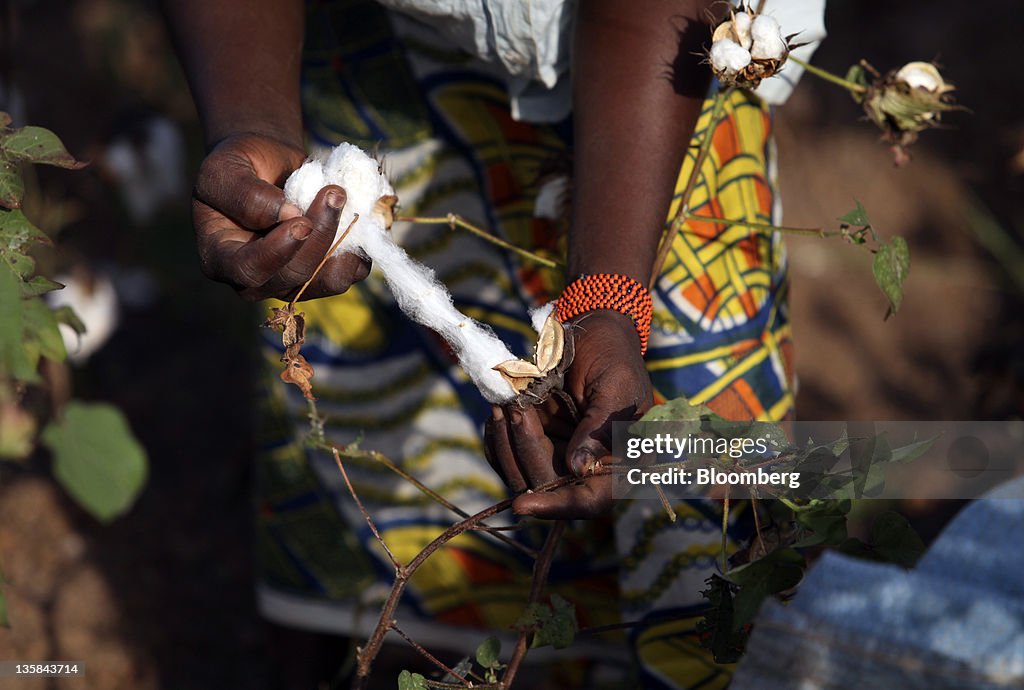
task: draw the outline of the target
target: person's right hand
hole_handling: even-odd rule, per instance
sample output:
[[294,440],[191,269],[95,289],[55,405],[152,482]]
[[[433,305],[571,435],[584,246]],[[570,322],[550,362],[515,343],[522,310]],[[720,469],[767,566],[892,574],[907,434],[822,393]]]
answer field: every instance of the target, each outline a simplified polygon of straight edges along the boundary
[[[217,144],[202,163],[193,194],[192,214],[203,273],[209,278],[232,285],[244,299],[253,301],[268,298],[291,299],[312,274],[333,243],[346,196],[344,189],[332,184],[321,189],[304,216],[296,206],[286,202],[281,186],[289,174],[302,164],[306,156],[302,150],[267,136],[255,134],[236,134]],[[369,274],[369,262],[353,254],[345,253],[329,259],[303,294],[303,300],[342,293]]]

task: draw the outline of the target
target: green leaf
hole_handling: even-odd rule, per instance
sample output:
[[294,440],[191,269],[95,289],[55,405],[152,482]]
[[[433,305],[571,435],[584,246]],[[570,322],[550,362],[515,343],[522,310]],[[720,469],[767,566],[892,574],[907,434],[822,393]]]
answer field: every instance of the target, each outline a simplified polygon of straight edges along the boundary
[[837,545],[843,542],[847,537],[847,521],[846,514],[849,509],[849,501],[826,501],[809,510],[802,510],[795,513],[796,522],[812,533],[796,542],[793,546],[799,548],[824,544],[831,545]]
[[938,439],[938,435],[924,440],[913,442],[907,445],[892,450],[890,461],[896,463],[908,463],[916,459],[925,453],[934,443]]
[[39,379],[24,345],[25,325],[23,302],[20,297],[19,279],[6,263],[0,263],[0,369],[18,381],[33,382]]
[[855,199],[856,208],[838,218],[838,220],[852,226],[870,226],[871,222],[865,208],[860,201]]
[[477,662],[484,668],[494,668],[498,666],[501,646],[499,641],[494,637],[487,637],[478,647],[475,655]]
[[16,163],[5,161],[0,157],[0,206],[11,209],[20,207],[24,194],[24,182],[19,167]]
[[403,670],[399,675],[398,680],[398,690],[427,690],[426,680],[423,675],[416,673],[412,673],[407,670]]
[[40,355],[56,362],[62,362],[66,359],[67,355],[63,339],[58,327],[58,322],[54,313],[46,303],[38,296],[22,301],[24,312],[25,338],[33,340],[37,343]]
[[21,283],[21,294],[23,298],[38,296],[53,291],[62,289],[66,286],[62,284],[40,275],[34,277],[27,281]]
[[846,80],[860,85],[867,86],[869,82],[867,77],[867,73],[864,67],[859,64],[854,64],[849,69],[845,77]]
[[22,281],[28,280],[35,270],[35,260],[31,257],[23,253],[19,250],[12,250],[4,248],[0,248],[0,257]]
[[734,613],[733,600],[736,586],[715,573],[704,582],[709,586],[700,594],[709,601],[710,605],[697,627],[701,646],[711,651],[716,662],[721,664],[736,663],[743,654],[749,633],[743,626],[733,626]]
[[889,243],[880,245],[874,259],[872,269],[876,282],[889,301],[891,313],[896,313],[900,306],[903,296],[902,286],[908,275],[910,267],[910,257],[908,245],[902,237],[896,236]]
[[53,311],[58,322],[69,326],[79,335],[85,334],[87,330],[85,325],[70,306],[65,305]]
[[881,560],[900,565],[906,568],[911,568],[923,554],[926,548],[920,537],[906,519],[900,514],[894,511],[886,511],[877,518],[872,526],[871,543],[874,551]]
[[556,594],[551,594],[552,609],[546,609],[548,615],[540,620],[540,626],[534,635],[531,646],[534,648],[549,645],[557,649],[564,649],[573,643],[577,629],[577,624],[574,605]]
[[637,421],[644,422],[669,421],[697,421],[714,414],[704,405],[693,405],[684,397],[680,397],[653,407]]
[[87,164],[78,161],[68,152],[59,138],[50,130],[36,126],[28,126],[0,134],[0,154],[10,161],[24,161],[39,164],[47,164],[69,169],[80,169]]
[[10,628],[5,594],[2,587],[2,580],[0,580],[0,627]]
[[31,223],[20,209],[0,210],[0,246],[13,250],[20,250],[29,243],[52,244],[50,238],[41,230]]
[[728,572],[728,578],[740,587],[734,599],[733,631],[738,631],[741,627],[754,619],[764,600],[770,595],[785,591],[797,585],[802,578],[806,560],[794,548],[782,548],[772,552],[762,558]]
[[129,509],[144,485],[148,470],[146,453],[132,433],[122,413],[113,406],[105,404],[88,404],[73,400],[65,408],[63,418],[48,425],[41,435],[42,442],[54,453],[54,476],[74,499],[101,522],[109,522]]

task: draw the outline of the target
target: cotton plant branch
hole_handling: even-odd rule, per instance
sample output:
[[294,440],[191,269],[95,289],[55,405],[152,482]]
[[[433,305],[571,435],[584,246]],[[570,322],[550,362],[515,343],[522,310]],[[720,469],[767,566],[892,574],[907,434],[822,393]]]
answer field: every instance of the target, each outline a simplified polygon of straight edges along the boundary
[[[399,602],[410,579],[420,566],[445,544],[468,531],[485,520],[510,508],[514,499],[508,498],[484,509],[452,525],[427,545],[407,564],[396,569],[396,577],[391,590],[382,607],[380,617],[366,644],[357,653],[357,666],[356,677],[352,686],[354,690],[366,688],[374,660],[379,653],[388,632],[393,629],[392,625]],[[536,588],[543,587],[558,538],[549,538],[538,559],[531,588],[531,598]],[[547,492],[580,481],[577,477],[564,476],[536,488],[534,492]],[[609,474],[612,469],[604,467],[593,470],[594,475]],[[354,490],[349,483],[350,492],[358,503]],[[374,532],[375,536],[383,547],[383,540]],[[561,528],[556,527],[552,530],[560,532]]]
[[417,224],[447,225],[453,230],[457,228],[463,229],[491,244],[516,254],[530,261],[551,269],[565,268],[563,263],[546,258],[506,241],[467,221],[457,214],[450,213],[446,216],[440,217],[399,216],[396,220]]
[[[567,524],[565,520],[555,521],[548,534],[543,547],[535,563],[527,606],[538,604],[541,599],[548,577],[551,565]],[[501,680],[501,686],[506,689],[511,687],[528,650],[531,631],[524,629],[519,632],[515,646],[506,670]]]
[[677,213],[670,226],[663,233],[651,274],[651,285],[655,283],[663,267],[675,238],[683,229],[690,206],[690,199],[700,177],[703,165],[710,151],[714,132],[723,116],[725,104],[732,93],[734,87],[729,87],[723,90],[716,92],[708,125],[705,129],[699,145],[698,153],[686,185],[680,197]]

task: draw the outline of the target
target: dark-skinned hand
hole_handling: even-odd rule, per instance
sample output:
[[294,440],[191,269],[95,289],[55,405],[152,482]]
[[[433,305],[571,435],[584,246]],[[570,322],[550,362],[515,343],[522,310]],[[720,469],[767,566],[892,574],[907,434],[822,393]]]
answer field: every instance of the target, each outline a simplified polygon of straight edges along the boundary
[[[304,216],[296,206],[286,202],[281,186],[289,174],[302,164],[306,156],[303,151],[267,136],[255,134],[238,134],[226,138],[216,145],[202,163],[193,194],[192,213],[202,269],[207,277],[233,286],[243,298],[252,301],[268,298],[291,299],[312,274],[333,243],[346,196],[342,187],[331,185],[320,190]],[[369,273],[370,263],[356,255],[346,253],[329,259],[303,294],[303,300],[342,293]]]
[[[573,400],[581,418],[576,422],[565,404],[554,395],[540,405],[521,408],[515,404],[496,408],[485,428],[485,446],[490,464],[517,496],[513,504],[514,513],[548,519],[594,518],[608,511],[612,503],[612,475],[591,475],[596,463],[613,464],[619,460],[610,455],[612,446],[612,422],[633,420],[650,408],[653,400],[651,383],[639,350],[639,339],[630,318],[612,311],[594,311],[582,317],[573,331],[576,339],[574,360],[566,374],[564,390]],[[551,491],[539,492],[529,491],[568,474],[584,480]]]

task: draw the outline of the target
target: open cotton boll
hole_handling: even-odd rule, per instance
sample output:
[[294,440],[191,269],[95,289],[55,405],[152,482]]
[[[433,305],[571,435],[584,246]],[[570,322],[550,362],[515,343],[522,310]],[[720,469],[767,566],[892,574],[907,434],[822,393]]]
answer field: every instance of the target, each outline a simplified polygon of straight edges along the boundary
[[[347,199],[341,215],[337,237],[347,229],[357,213],[364,220],[373,216],[376,203],[380,198],[394,193],[392,186],[380,171],[378,162],[355,145],[343,143],[329,152],[309,160],[289,177],[284,186],[285,197],[305,212],[324,185],[334,184],[345,188]],[[360,236],[368,226],[361,221],[351,228],[348,236],[337,249],[335,255],[351,250],[362,254]]]
[[285,197],[305,211],[321,188],[327,184],[334,184],[346,189],[347,201],[339,225],[339,234],[347,229],[357,213],[359,217],[340,246],[341,250],[358,252],[369,258],[382,273],[400,308],[408,317],[438,333],[450,344],[463,368],[490,403],[508,402],[516,396],[516,390],[492,367],[515,358],[505,345],[490,329],[459,312],[454,306],[450,293],[436,278],[433,271],[412,258],[394,242],[380,213],[375,210],[379,198],[393,194],[392,187],[380,170],[377,162],[356,146],[342,144],[325,157],[309,160],[289,177],[285,185]]
[[937,68],[932,63],[916,61],[904,65],[896,74],[896,79],[902,81],[912,88],[920,88],[932,93],[938,93],[951,90],[945,82]]
[[554,310],[556,303],[554,300],[546,304],[530,310],[531,323],[535,331],[540,334],[548,317]]
[[710,49],[710,59],[715,72],[723,72],[727,74],[734,74],[745,68],[751,61],[751,53],[731,39],[722,39],[715,42]]
[[733,16],[732,23],[733,31],[738,40],[739,44],[744,48],[750,50],[752,43],[751,28],[752,20],[749,14],[745,12],[738,12]]
[[769,15],[762,14],[754,18],[751,25],[750,32],[753,42],[750,52],[753,59],[767,59],[780,60],[786,55],[787,45],[781,34],[781,28],[777,21]]

